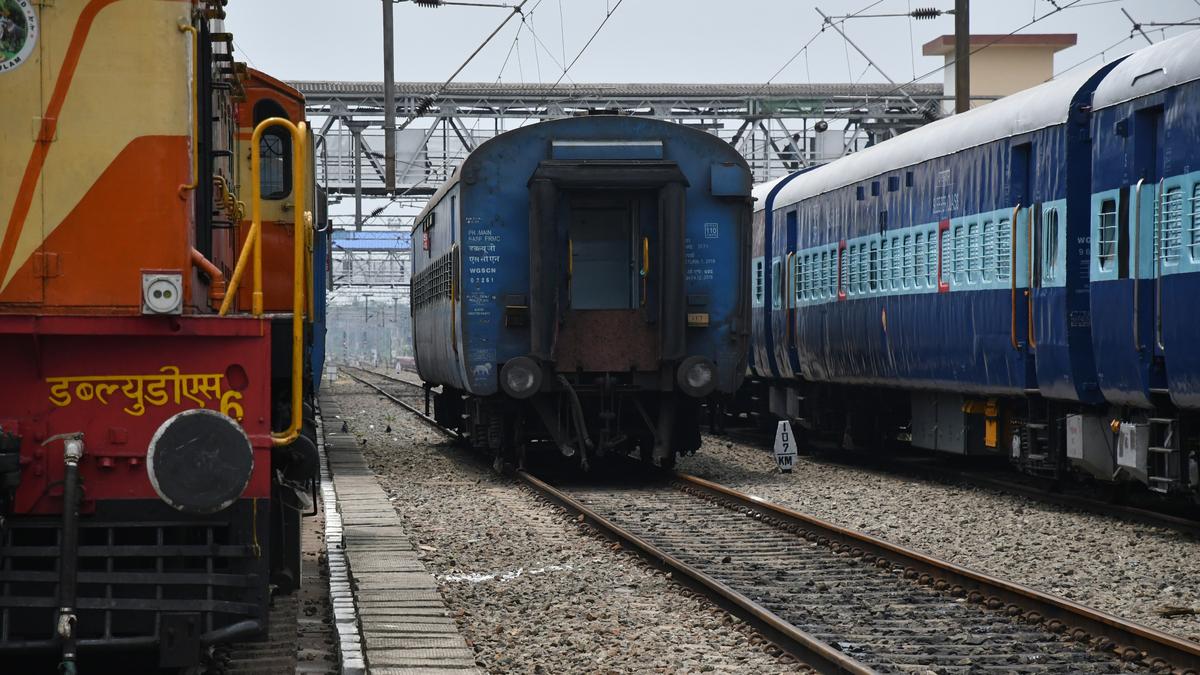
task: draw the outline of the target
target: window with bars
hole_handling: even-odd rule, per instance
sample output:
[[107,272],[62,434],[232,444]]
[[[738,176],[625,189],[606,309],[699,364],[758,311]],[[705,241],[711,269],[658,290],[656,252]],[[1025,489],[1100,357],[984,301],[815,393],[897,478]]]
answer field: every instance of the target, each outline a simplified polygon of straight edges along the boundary
[[927,247],[927,258],[926,285],[931,288],[936,287],[937,283],[939,250],[938,245],[938,232],[936,229],[928,232],[926,239]]
[[829,254],[827,283],[828,281],[827,292],[827,297],[831,298],[836,296],[839,281],[838,276],[838,250],[831,250]]
[[905,270],[903,276],[903,287],[906,289],[912,288],[915,284],[916,278],[916,258],[913,238],[911,234],[903,236],[903,245]]
[[814,259],[813,254],[805,255],[805,261],[803,267],[804,271],[803,282],[803,292],[805,300],[813,300]]
[[1060,218],[1058,208],[1051,208],[1044,213],[1042,233],[1043,237],[1042,248],[1043,259],[1042,266],[1042,282],[1053,282],[1056,277],[1058,265]]
[[1098,215],[1098,260],[1100,269],[1106,271],[1113,269],[1115,260],[1118,222],[1117,215],[1117,204],[1115,199],[1105,199],[1101,203]]
[[980,233],[980,226],[978,222],[973,222],[968,225],[968,248],[967,263],[968,281],[973,284],[981,281],[983,267],[982,244]]
[[926,258],[927,254],[924,233],[917,233],[914,237],[914,255],[913,282],[914,288],[921,288],[925,283],[926,273]]
[[454,281],[454,275],[456,267],[457,248],[440,257],[414,276],[411,282],[411,289],[412,301],[414,308],[418,309],[430,304],[441,298],[449,298]]
[[857,247],[857,255],[859,274],[858,293],[864,294],[869,292],[868,276],[869,272],[868,259],[868,247],[866,243],[860,243]]
[[839,248],[836,252],[838,263],[838,271],[839,277],[838,290],[848,292],[849,284],[850,266],[846,257],[849,252],[847,248]]
[[992,281],[996,278],[998,269],[997,248],[998,241],[997,240],[994,221],[989,220],[985,220],[982,226],[983,267],[982,272],[982,277],[984,281],[988,282]]
[[1001,219],[998,224],[996,239],[997,260],[996,275],[997,280],[1004,282],[1009,281],[1011,277],[1011,222],[1007,219]]
[[869,291],[872,292],[879,290],[879,278],[880,274],[879,261],[879,251],[877,242],[871,241],[869,245],[868,264],[868,281]]
[[1192,194],[1190,198],[1190,217],[1188,231],[1188,243],[1190,259],[1191,262],[1200,262],[1200,181],[1193,186]]
[[764,259],[756,259],[754,262],[754,289],[753,302],[755,306],[762,306],[764,302],[765,278]]
[[1161,213],[1158,230],[1159,234],[1162,264],[1166,266],[1178,266],[1182,244],[1183,194],[1181,187],[1175,186],[1165,190],[1162,196]]
[[892,290],[900,290],[902,286],[902,278],[904,269],[903,252],[903,245],[900,236],[892,237],[891,248],[892,254],[892,262],[890,266],[891,278],[891,286]]
[[880,243],[880,275],[879,290],[886,291],[890,290],[890,271],[891,267],[890,244],[888,238],[883,238]]
[[952,242],[953,281],[955,286],[964,285],[967,279],[967,248],[966,229],[961,225],[954,227]]
[[793,278],[792,284],[793,290],[793,294],[792,302],[794,306],[799,304],[802,299],[803,283],[803,271],[805,267],[803,255],[797,255],[793,257],[793,268],[792,272]]
[[817,291],[817,297],[821,299],[825,298],[827,294],[827,290],[829,286],[828,276],[829,268],[829,252],[824,250],[821,254],[820,269],[820,276]]
[[858,266],[857,244],[847,248],[847,261],[843,264],[849,267],[849,271],[848,275],[849,279],[846,290],[849,295],[856,295],[859,293],[860,273]]

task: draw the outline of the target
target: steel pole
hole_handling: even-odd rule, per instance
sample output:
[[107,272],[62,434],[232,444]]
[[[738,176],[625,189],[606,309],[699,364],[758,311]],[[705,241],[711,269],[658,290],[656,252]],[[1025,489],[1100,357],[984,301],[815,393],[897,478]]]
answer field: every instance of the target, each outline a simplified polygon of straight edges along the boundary
[[969,0],[955,0],[955,113],[962,113],[970,110],[970,51]]
[[385,153],[385,172],[386,190],[393,193],[396,189],[395,129],[396,125],[395,115],[396,111],[395,98],[393,5],[393,0],[382,0],[383,10],[384,105]]

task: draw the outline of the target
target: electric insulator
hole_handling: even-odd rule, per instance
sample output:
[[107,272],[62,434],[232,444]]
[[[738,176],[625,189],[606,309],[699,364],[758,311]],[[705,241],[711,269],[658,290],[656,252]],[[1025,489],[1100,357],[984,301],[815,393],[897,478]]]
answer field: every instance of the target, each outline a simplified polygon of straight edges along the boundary
[[911,12],[910,16],[917,20],[927,20],[936,18],[944,13],[941,10],[934,8],[917,8]]
[[431,8],[437,8],[443,4],[443,0],[410,0],[415,4],[419,6]]
[[434,99],[431,97],[424,97],[418,105],[414,115],[416,117],[421,117],[427,113],[434,103]]

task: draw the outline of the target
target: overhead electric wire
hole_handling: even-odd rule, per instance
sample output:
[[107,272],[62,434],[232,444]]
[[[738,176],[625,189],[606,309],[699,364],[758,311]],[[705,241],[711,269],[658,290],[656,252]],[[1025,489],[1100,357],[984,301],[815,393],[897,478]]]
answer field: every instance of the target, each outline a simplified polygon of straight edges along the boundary
[[[531,0],[521,0],[520,4],[515,7],[505,18],[484,40],[433,94],[425,100],[430,104],[437,99],[454,80],[510,21],[512,17],[522,13],[523,8]],[[395,130],[399,132],[404,130],[424,112],[419,107]]]
[[[1078,4],[1082,0],[1071,0],[1073,1],[1060,7],[1055,5],[1056,9],[1049,11],[1041,16],[1037,17],[1006,34],[998,36],[986,43],[970,51],[968,55],[973,55],[1007,38],[1012,36],[1053,15],[1071,8]],[[956,63],[958,59],[953,59],[936,68],[882,93],[876,97],[884,97],[901,91],[908,86],[946,69]]]

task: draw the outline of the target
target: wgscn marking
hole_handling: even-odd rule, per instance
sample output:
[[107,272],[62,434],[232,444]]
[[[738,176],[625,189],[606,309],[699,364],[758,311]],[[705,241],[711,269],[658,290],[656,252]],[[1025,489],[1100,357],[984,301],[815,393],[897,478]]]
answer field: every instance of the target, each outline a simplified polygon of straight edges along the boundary
[[107,397],[119,393],[130,403],[122,410],[129,416],[143,416],[148,405],[158,407],[168,404],[180,405],[189,400],[200,408],[207,408],[206,402],[217,402],[221,413],[240,421],[244,415],[241,392],[231,389],[222,391],[223,373],[183,374],[176,366],[164,366],[158,374],[148,375],[86,376],[74,377],[50,377],[45,379],[49,387],[49,400],[55,407],[67,407],[75,400],[87,402],[94,400],[107,406]]
[[36,45],[39,30],[38,17],[32,0],[0,0],[0,74],[13,70],[30,59]]

